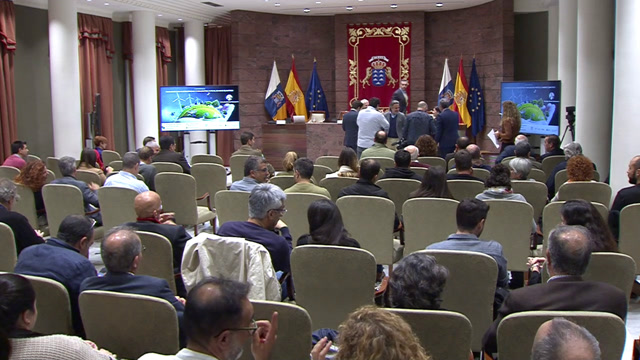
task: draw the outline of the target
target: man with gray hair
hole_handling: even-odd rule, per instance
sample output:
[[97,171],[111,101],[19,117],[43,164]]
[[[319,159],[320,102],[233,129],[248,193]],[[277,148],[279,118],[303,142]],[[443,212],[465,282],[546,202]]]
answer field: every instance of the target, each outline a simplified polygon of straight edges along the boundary
[[68,156],[66,156],[59,159],[59,168],[63,178],[55,179],[50,184],[61,184],[74,186],[80,189],[83,195],[84,209],[85,213],[91,213],[93,214],[87,215],[96,220],[97,225],[102,225],[101,213],[97,212],[93,213],[92,212],[99,208],[99,204],[97,192],[100,186],[94,183],[86,184],[85,182],[75,179],[76,171],[75,158]]
[[256,185],[267,182],[269,178],[268,165],[267,161],[262,157],[251,155],[246,160],[244,166],[244,175],[243,179],[233,182],[230,187],[230,190],[243,191],[251,192]]
[[524,158],[517,157],[509,160],[509,167],[511,171],[511,180],[527,180],[532,167],[531,160]]
[[249,219],[245,221],[226,222],[218,229],[217,234],[221,236],[240,237],[261,244],[269,251],[275,271],[290,272],[290,253],[292,249],[292,238],[288,228],[281,218],[287,211],[285,207],[286,194],[278,187],[272,184],[257,184],[250,193],[248,208],[249,212]]
[[542,324],[537,331],[531,353],[531,360],[553,360],[557,359],[576,360],[601,360],[601,351],[597,339],[585,328],[563,318],[555,318]]
[[116,174],[109,176],[105,182],[104,187],[115,187],[128,188],[140,193],[149,191],[148,186],[142,181],[137,178],[140,167],[140,158],[137,152],[127,152],[123,157],[123,167],[121,171]]
[[29,223],[26,217],[19,213],[12,211],[13,206],[19,199],[16,186],[10,179],[2,178],[0,181],[0,222],[4,223],[10,227],[13,232],[18,256],[24,249],[32,245],[45,243],[42,237],[42,232],[33,229]]
[[417,167],[428,168],[431,166],[430,165],[422,163],[418,161],[419,153],[419,149],[414,145],[409,145],[403,149],[410,153],[411,159],[410,167]]
[[[498,351],[496,337],[499,324],[501,320],[511,314],[524,311],[548,310],[553,311],[596,311],[613,313],[624,320],[627,314],[627,297],[623,291],[609,284],[592,281],[585,281],[581,278],[588,266],[592,250],[593,242],[589,230],[581,226],[572,226],[560,225],[551,232],[545,256],[548,272],[550,277],[547,283],[528,286],[511,291],[500,308],[496,319],[483,338],[483,347],[486,352],[493,353]],[[539,279],[539,273],[533,272],[532,279],[536,274]]]
[[[574,156],[583,154],[582,148],[580,144],[576,142],[571,142],[564,147],[565,161],[562,162],[555,166],[548,178],[546,183],[548,190],[548,195],[549,199],[553,199],[556,191],[555,186],[555,175],[560,171],[566,169],[568,160]],[[594,170],[596,170],[596,164],[593,162]]]
[[[392,100],[389,106],[389,111],[384,114],[385,119],[389,122],[389,128],[388,137],[386,145],[389,147],[398,142],[400,137],[402,136],[404,127],[406,122],[406,115],[402,112],[400,102],[397,100]],[[406,109],[406,102],[405,107]]]
[[416,141],[420,136],[425,134],[432,136],[435,140],[436,134],[436,126],[433,117],[427,113],[428,107],[427,103],[424,101],[420,101],[417,105],[417,110],[407,115],[406,122],[402,136],[404,139],[403,145],[414,145]]

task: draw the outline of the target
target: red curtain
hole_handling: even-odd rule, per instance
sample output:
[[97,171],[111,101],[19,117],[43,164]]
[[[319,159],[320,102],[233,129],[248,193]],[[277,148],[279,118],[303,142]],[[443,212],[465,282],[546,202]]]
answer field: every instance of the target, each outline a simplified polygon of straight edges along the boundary
[[96,95],[100,93],[100,128],[95,130],[95,135],[101,135],[107,138],[108,142],[107,147],[111,149],[115,149],[113,117],[113,81],[111,60],[114,54],[113,35],[113,21],[108,18],[78,13],[79,51],[81,98],[83,121],[83,134],[86,139],[91,130],[87,128],[86,115],[94,110],[94,104],[96,100]]
[[[205,63],[206,83],[212,85],[223,85],[231,83],[231,27],[215,27],[208,27],[205,32]],[[230,157],[234,150],[234,131],[216,131],[216,153],[223,158],[227,165]]]
[[15,27],[15,15],[13,1],[3,1],[0,1],[0,115],[0,161],[2,161],[11,154],[11,143],[17,139],[17,122],[15,98],[14,65],[14,53],[16,48]]
[[[348,36],[348,53],[349,65],[348,69],[349,87],[349,96],[348,103],[356,99],[378,97],[381,101],[380,106],[387,107],[392,97],[394,91],[398,89],[400,80],[409,80],[410,70],[411,26],[410,22],[400,24],[351,24],[347,26]],[[407,96],[411,90],[407,88]]]
[[167,64],[172,61],[171,47],[170,40],[170,35],[168,29],[160,27],[156,27],[156,38],[157,54],[156,58],[157,64],[156,68],[157,72],[157,80],[158,86],[168,86],[168,68]]

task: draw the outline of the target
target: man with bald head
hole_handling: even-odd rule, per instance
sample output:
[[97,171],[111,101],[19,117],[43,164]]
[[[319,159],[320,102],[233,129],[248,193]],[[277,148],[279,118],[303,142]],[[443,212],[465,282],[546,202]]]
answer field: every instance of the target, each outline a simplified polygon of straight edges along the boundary
[[515,156],[514,152],[515,152],[516,145],[520,143],[529,143],[528,139],[525,135],[521,134],[520,134],[516,136],[515,140],[515,144],[511,145],[505,146],[502,151],[498,156],[495,161],[495,165],[499,163],[506,158],[511,156]]
[[403,149],[410,153],[411,159],[410,167],[416,167],[429,168],[430,166],[431,165],[421,163],[418,161],[419,153],[419,149],[414,145],[409,145]]
[[549,277],[548,283],[532,285],[511,291],[504,301],[493,324],[485,334],[483,340],[483,347],[486,352],[491,353],[497,352],[497,330],[501,320],[511,314],[524,311],[546,310],[553,311],[592,311],[607,312],[617,315],[624,321],[627,314],[627,297],[623,291],[609,284],[591,281],[585,281],[581,278],[588,266],[592,250],[593,243],[591,232],[582,226],[571,226],[561,225],[554,229],[549,236],[548,247],[545,255]]
[[571,360],[601,360],[601,351],[597,339],[586,329],[574,323],[563,318],[555,318],[542,324],[537,331],[531,353],[531,360],[552,360],[556,359]]
[[481,155],[481,151],[479,146],[475,144],[471,144],[467,146],[466,150],[470,153],[472,161],[472,167],[475,168],[479,168],[484,169],[488,171],[491,171],[491,167],[485,164],[483,159]]
[[434,118],[429,114],[427,113],[428,109],[428,104],[424,101],[420,101],[417,106],[417,110],[407,115],[402,137],[405,139],[403,145],[414,145],[418,138],[422,135],[429,135],[435,138],[436,134],[436,126]]
[[192,237],[185,231],[184,227],[177,225],[173,220],[174,213],[163,213],[161,198],[156,192],[148,191],[137,195],[134,201],[134,206],[137,217],[136,222],[129,222],[124,225],[138,231],[143,231],[155,233],[164,236],[171,242],[173,250],[174,273],[179,275],[184,248],[187,241]]

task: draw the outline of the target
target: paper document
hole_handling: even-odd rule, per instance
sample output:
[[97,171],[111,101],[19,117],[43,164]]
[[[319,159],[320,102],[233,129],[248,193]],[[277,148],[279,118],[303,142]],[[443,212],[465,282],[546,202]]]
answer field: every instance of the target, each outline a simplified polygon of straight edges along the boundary
[[498,142],[498,140],[495,134],[494,129],[490,129],[488,133],[487,132],[487,137],[492,141],[496,148],[500,148],[500,146]]

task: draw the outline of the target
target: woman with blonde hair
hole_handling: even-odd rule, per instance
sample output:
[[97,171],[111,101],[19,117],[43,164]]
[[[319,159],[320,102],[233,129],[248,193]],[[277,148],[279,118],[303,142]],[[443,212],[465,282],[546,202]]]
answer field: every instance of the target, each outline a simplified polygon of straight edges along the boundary
[[286,153],[284,158],[282,162],[283,170],[285,171],[279,172],[274,176],[293,176],[294,174],[294,164],[298,157],[297,153],[293,151],[291,151]]
[[496,137],[502,142],[501,151],[508,145],[515,145],[515,138],[520,131],[521,125],[521,115],[515,103],[511,101],[505,101],[503,104],[502,118],[500,126],[500,130],[496,131],[495,132]]
[[[419,340],[410,327],[400,316],[375,306],[364,306],[351,313],[345,322],[340,325],[338,338],[339,350],[334,359],[343,360],[430,360],[431,358],[420,344]],[[332,342],[323,337],[314,347],[311,353],[312,360],[324,360],[331,347]]]

